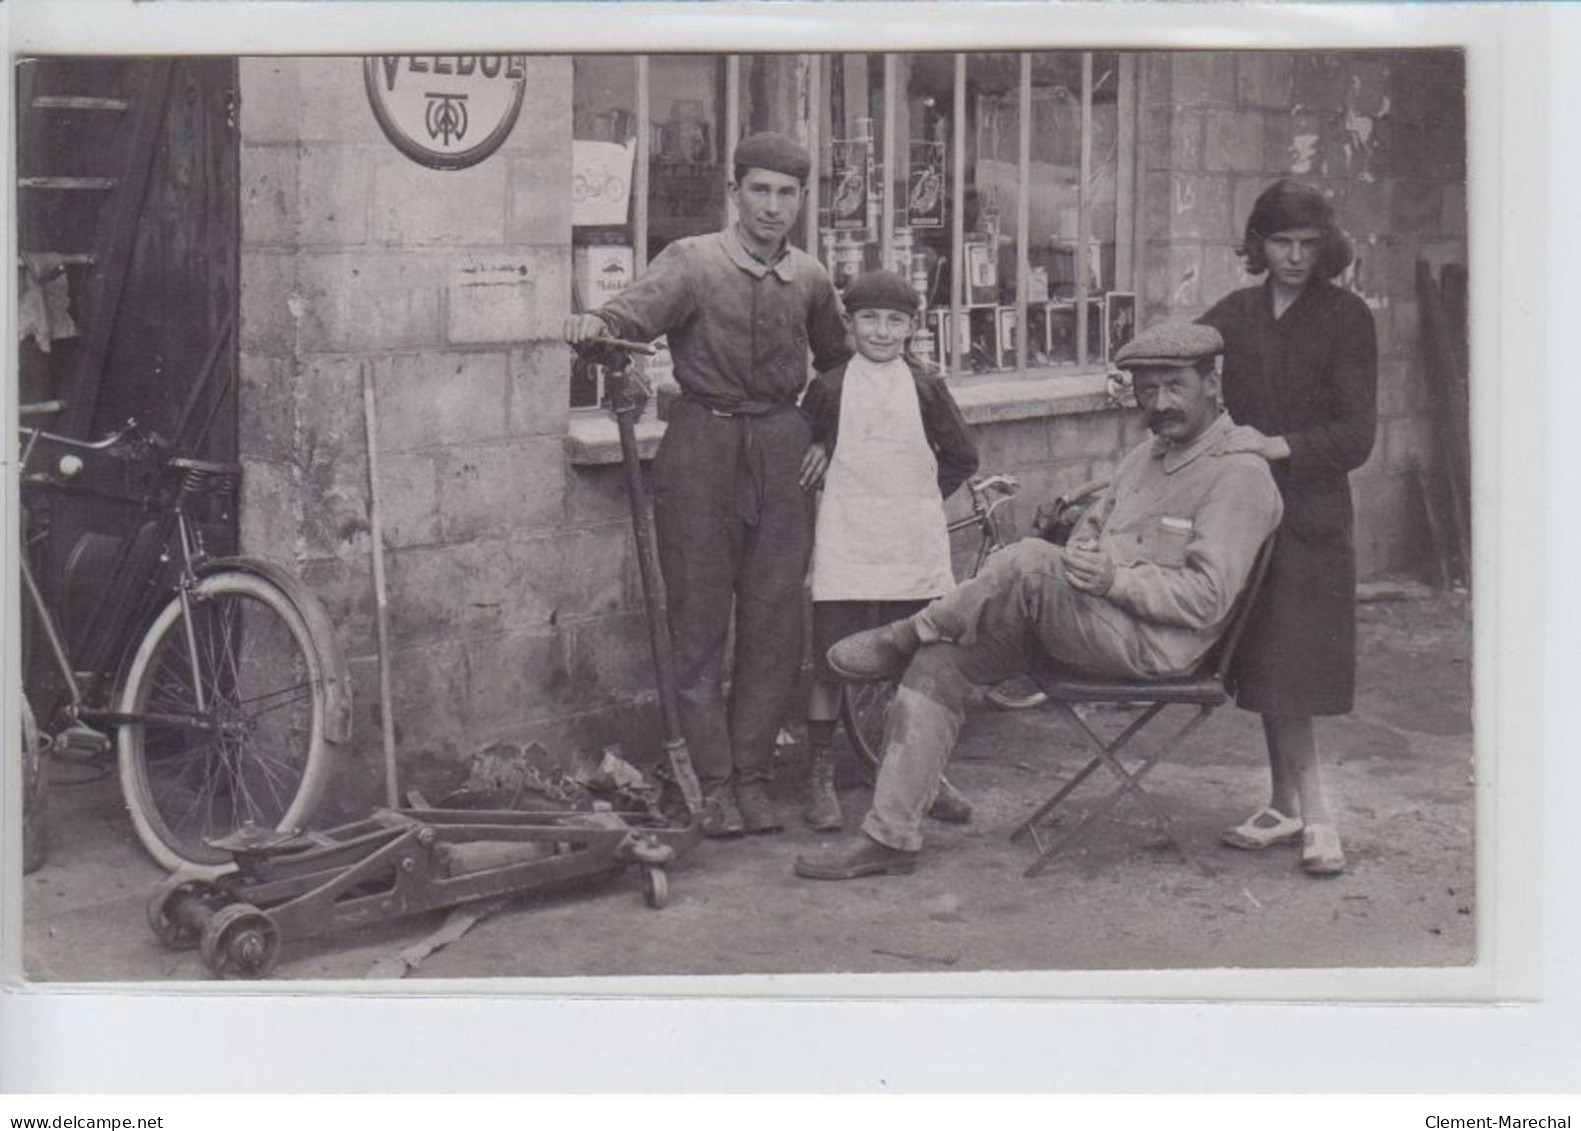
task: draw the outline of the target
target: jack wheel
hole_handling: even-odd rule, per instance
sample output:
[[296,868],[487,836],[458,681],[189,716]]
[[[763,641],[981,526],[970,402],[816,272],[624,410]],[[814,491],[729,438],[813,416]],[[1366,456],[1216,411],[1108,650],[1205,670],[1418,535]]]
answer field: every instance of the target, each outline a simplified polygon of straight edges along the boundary
[[642,870],[644,901],[649,908],[657,910],[665,907],[669,899],[667,876],[663,868],[656,866],[644,866]]
[[216,912],[202,931],[200,950],[205,964],[216,977],[227,980],[265,977],[273,967],[280,945],[278,928],[268,915],[250,904],[237,903],[226,906]]
[[156,888],[147,905],[147,916],[150,927],[163,946],[173,950],[189,950],[199,946],[202,929],[181,913],[181,906],[188,902],[207,903],[221,891],[217,886],[205,880],[188,878],[177,875],[168,878]]

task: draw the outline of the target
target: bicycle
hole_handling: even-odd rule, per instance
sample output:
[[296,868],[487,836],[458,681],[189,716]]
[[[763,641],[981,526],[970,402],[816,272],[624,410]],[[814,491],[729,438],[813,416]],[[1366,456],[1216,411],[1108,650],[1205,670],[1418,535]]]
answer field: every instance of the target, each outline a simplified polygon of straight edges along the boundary
[[[299,830],[318,804],[330,772],[330,747],[348,740],[351,722],[347,666],[327,614],[291,572],[273,563],[241,556],[211,556],[205,544],[229,519],[242,468],[176,454],[199,448],[217,412],[217,402],[187,443],[171,442],[131,422],[100,441],[84,441],[23,425],[19,472],[23,509],[20,563],[24,598],[24,740],[58,758],[107,761],[113,744],[122,790],[137,836],[151,856],[168,870],[214,875],[230,864],[231,855],[208,844],[247,826]],[[122,536],[89,531],[76,540],[61,569],[37,575],[59,502],[75,498],[131,518]],[[211,367],[207,365],[174,433],[183,438]],[[21,406],[22,417],[49,416],[65,407],[58,401]],[[39,642],[47,647],[47,664],[29,654]],[[43,739],[25,734],[35,717]]]

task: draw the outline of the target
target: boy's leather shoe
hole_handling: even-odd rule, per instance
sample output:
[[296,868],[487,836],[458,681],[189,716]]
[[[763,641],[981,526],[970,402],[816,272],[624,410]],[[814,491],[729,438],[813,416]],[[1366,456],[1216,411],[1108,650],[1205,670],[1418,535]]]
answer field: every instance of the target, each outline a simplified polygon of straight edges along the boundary
[[778,832],[783,829],[783,824],[774,806],[768,797],[764,783],[757,781],[736,784],[735,793],[745,831],[750,834],[764,834]]
[[837,642],[829,649],[827,657],[830,667],[843,678],[857,682],[866,682],[896,679],[903,674],[921,643],[914,626],[908,618],[849,636]]
[[737,806],[733,790],[728,784],[710,791],[704,798],[703,810],[699,822],[704,835],[711,838],[724,838],[740,836],[746,831],[743,816]]
[[897,850],[879,843],[862,833],[843,841],[832,849],[800,855],[795,859],[794,870],[797,875],[807,878],[841,880],[880,874],[908,874],[914,871],[919,853]]

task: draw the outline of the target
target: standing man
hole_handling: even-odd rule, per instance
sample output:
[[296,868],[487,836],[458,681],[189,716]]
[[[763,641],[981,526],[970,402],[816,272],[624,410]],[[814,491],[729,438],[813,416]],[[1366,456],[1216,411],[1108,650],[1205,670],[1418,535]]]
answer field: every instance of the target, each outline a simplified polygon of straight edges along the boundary
[[[808,349],[819,372],[841,365],[851,357],[839,299],[826,270],[786,240],[800,210],[810,163],[806,150],[782,135],[762,132],[743,139],[736,147],[730,192],[738,220],[724,231],[674,241],[630,287],[598,310],[568,317],[563,337],[576,345],[607,335],[644,342],[666,334],[682,395],[674,406],[654,467],[654,512],[676,662],[681,723],[705,792],[702,830],[711,837],[774,832],[783,826],[766,794],[775,739],[796,687],[803,651],[804,583],[810,550],[812,497],[798,483],[811,427],[795,404],[807,378]],[[725,695],[727,644],[733,619],[736,635],[729,697]]]

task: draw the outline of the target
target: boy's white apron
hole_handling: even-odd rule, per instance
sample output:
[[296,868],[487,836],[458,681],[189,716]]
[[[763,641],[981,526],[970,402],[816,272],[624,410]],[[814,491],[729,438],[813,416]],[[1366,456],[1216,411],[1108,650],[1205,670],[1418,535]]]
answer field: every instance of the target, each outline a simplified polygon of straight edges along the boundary
[[943,595],[954,588],[946,521],[937,481],[937,461],[926,440],[915,382],[904,360],[875,363],[857,354],[849,361],[844,378],[838,435],[818,512],[814,546],[812,593],[815,601],[925,599]]

